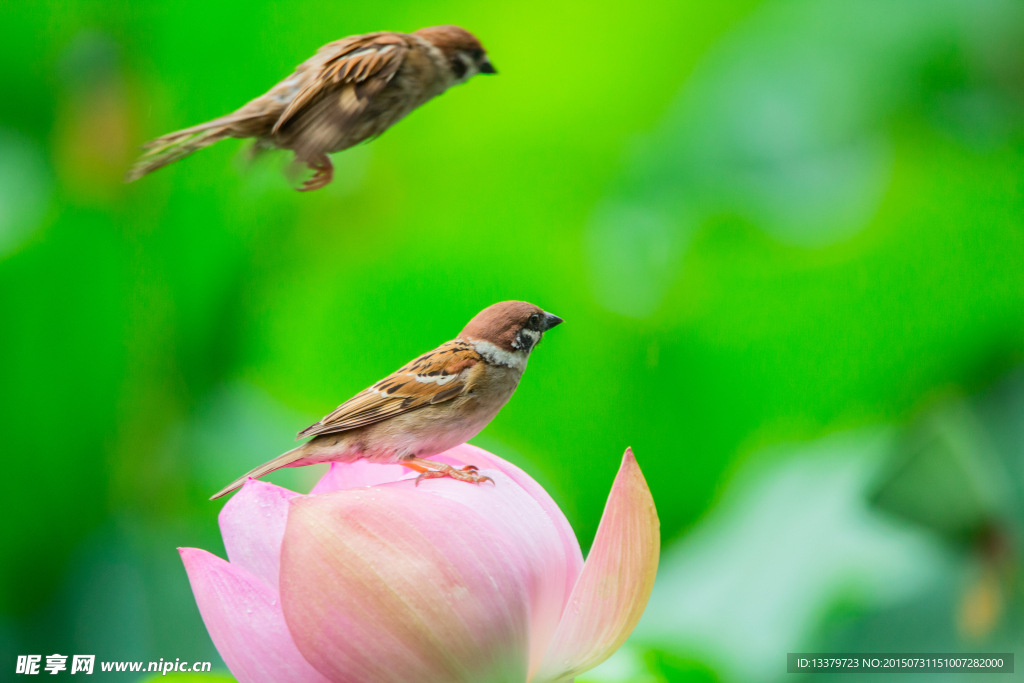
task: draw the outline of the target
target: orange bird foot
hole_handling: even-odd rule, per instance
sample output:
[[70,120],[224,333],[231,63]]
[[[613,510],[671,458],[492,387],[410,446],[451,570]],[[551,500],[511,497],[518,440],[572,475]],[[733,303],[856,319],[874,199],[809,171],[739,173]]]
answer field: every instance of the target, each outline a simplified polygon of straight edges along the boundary
[[493,478],[479,474],[477,466],[467,465],[460,469],[444,463],[440,463],[418,458],[410,458],[401,462],[402,465],[420,473],[416,480],[417,487],[422,480],[449,477],[461,481],[479,484],[488,481],[494,484]]
[[332,182],[334,170],[332,162],[328,156],[325,154],[307,162],[307,166],[314,171],[314,175],[303,183],[301,187],[296,189],[301,192],[313,191],[321,188]]

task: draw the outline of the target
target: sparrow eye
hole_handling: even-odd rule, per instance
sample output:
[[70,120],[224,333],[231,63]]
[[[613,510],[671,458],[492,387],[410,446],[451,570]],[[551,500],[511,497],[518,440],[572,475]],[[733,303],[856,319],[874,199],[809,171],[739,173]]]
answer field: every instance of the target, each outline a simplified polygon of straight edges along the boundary
[[540,320],[539,315],[535,313],[531,315],[528,321],[528,327],[531,329],[538,329]]
[[474,62],[478,62],[484,55],[484,50],[479,48],[475,48],[469,53]]

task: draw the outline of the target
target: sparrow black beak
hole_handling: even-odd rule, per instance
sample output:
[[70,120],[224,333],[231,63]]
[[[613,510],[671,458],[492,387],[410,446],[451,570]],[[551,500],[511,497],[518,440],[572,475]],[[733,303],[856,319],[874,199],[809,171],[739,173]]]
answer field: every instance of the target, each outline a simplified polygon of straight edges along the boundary
[[544,331],[550,330],[552,328],[560,324],[565,321],[563,319],[550,313],[546,313]]
[[485,59],[479,66],[479,72],[482,74],[497,74],[497,71],[490,61]]

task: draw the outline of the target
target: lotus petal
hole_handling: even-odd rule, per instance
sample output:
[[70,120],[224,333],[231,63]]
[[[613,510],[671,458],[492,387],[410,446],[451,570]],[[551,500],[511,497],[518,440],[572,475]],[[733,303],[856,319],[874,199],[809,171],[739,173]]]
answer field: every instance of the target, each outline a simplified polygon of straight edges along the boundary
[[[292,504],[282,549],[281,592],[284,614],[297,648],[318,671],[336,683],[460,683],[522,683],[527,677],[529,637],[528,590],[529,567],[520,566],[519,554],[498,528],[466,506],[431,494],[415,495],[389,486],[297,498]],[[432,504],[423,504],[428,495]]]
[[579,543],[572,528],[564,514],[548,492],[525,472],[515,465],[480,448],[464,443],[432,459],[457,464],[473,465],[481,469],[497,469],[503,472],[538,502],[551,521],[561,540],[567,568],[565,594],[565,601],[572,591],[583,565],[583,558]]
[[312,489],[311,494],[327,493],[333,491],[368,487],[410,478],[417,476],[414,472],[400,465],[371,463],[364,460],[360,460],[350,463],[332,463],[328,471]]
[[293,642],[285,622],[276,590],[249,572],[201,549],[179,548],[203,620],[218,651],[239,683],[329,683],[302,656]]
[[552,642],[534,681],[540,683],[568,681],[603,662],[625,641],[640,619],[651,593],[658,564],[660,544],[660,526],[652,497],[631,450],[627,449],[611,491],[592,547]]
[[576,570],[566,562],[561,536],[538,501],[503,472],[496,470],[481,470],[482,474],[492,477],[495,482],[476,485],[445,478],[426,480],[417,486],[414,481],[404,481],[386,485],[389,489],[405,491],[405,495],[420,497],[423,508],[433,506],[437,497],[465,505],[496,529],[509,541],[516,556],[515,563],[525,568],[526,585],[529,598],[530,630],[530,673],[539,666],[560,619],[569,596],[565,590],[568,573]]
[[243,486],[223,507],[219,516],[219,523],[227,555],[232,564],[244,568],[267,583],[276,592],[278,584],[280,550],[288,512],[288,501],[300,494],[260,480],[248,479]]

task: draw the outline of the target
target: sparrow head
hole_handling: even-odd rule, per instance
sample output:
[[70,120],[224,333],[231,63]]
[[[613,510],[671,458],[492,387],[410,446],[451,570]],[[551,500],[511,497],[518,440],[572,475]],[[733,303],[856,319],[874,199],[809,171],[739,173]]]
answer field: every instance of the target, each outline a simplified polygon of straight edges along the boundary
[[425,39],[438,48],[447,60],[457,83],[462,83],[478,73],[489,74],[497,74],[496,70],[489,60],[484,48],[473,34],[460,27],[453,25],[441,25],[418,30],[414,33]]
[[493,362],[506,365],[517,365],[524,362],[530,352],[540,341],[544,332],[563,322],[561,318],[549,313],[530,303],[518,301],[506,301],[489,306],[475,316],[460,333],[459,337],[476,343],[479,352]]

